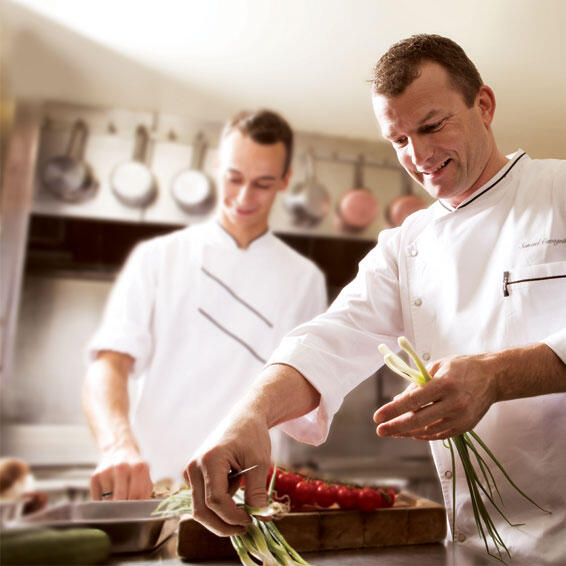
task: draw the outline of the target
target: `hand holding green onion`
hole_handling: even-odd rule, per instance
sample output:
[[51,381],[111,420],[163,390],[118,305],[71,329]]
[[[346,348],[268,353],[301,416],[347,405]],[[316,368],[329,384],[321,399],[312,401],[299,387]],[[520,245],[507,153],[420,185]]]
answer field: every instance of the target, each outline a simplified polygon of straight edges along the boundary
[[[490,354],[450,356],[434,362],[430,369],[430,375],[434,377],[427,388],[420,387],[420,372],[404,363],[405,369],[417,373],[415,381],[411,381],[412,385],[392,401],[379,409],[374,416],[374,421],[379,425],[377,433],[381,436],[408,436],[425,440],[435,440],[447,438],[466,432],[474,427],[493,403],[497,402],[498,388],[497,377],[500,365],[497,357]],[[413,378],[415,374],[407,376]]]
[[[484,499],[488,500],[505,521],[513,526],[501,510],[503,502],[489,464],[495,465],[502,473],[511,486],[524,498],[543,511],[547,512],[539,506],[520,489],[512,480],[492,452],[474,431],[470,431],[445,439],[444,444],[450,451],[452,466],[452,484],[453,488],[452,515],[452,533],[455,534],[456,481],[455,452],[461,460],[470,494],[475,521],[478,532],[484,542],[487,553],[497,559],[503,561],[503,550],[510,559],[510,552],[498,532],[485,504]],[[399,337],[398,342],[400,347],[411,357],[418,369],[413,368],[383,344],[379,346],[379,350],[382,355],[387,366],[393,371],[416,386],[421,387],[429,383],[432,378],[412,346],[405,337]],[[491,553],[488,542],[488,537],[493,543],[496,554]],[[496,502],[495,493],[500,503]]]
[[[234,494],[234,501],[250,515],[252,522],[244,535],[235,535],[230,537],[231,542],[238,555],[241,563],[245,566],[258,566],[258,564],[265,566],[309,566],[307,562],[289,545],[272,520],[285,515],[289,510],[288,505],[280,502],[273,501],[271,496],[276,475],[276,469],[274,469],[268,490],[268,506],[261,508],[254,508],[244,504],[244,492],[240,489]],[[162,501],[155,510],[154,514],[170,515],[175,514],[192,514],[192,501],[190,489],[185,487],[177,493]]]

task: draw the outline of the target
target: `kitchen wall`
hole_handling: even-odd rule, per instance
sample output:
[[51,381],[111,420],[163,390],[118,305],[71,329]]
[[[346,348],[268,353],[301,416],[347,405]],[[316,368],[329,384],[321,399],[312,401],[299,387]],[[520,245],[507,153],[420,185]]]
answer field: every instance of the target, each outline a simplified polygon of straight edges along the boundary
[[87,105],[129,108],[137,110],[158,110],[184,114],[195,117],[206,115],[211,120],[222,120],[233,111],[210,92],[201,92],[184,83],[179,82],[157,69],[149,67],[122,55],[31,10],[8,0],[4,0],[0,5],[2,20],[2,79],[1,86],[5,100],[16,99],[60,100]]
[[[211,144],[204,167],[212,174],[217,138],[221,123],[232,110],[209,93],[200,92],[165,75],[122,56],[10,2],[4,2],[2,114],[13,100],[32,98],[46,102],[37,172],[41,170],[47,159],[65,150],[71,123],[79,115],[87,120],[91,134],[85,158],[94,165],[101,184],[95,199],[80,206],[54,201],[36,177],[31,223],[16,340],[14,373],[2,391],[2,453],[20,455],[34,464],[94,465],[97,455],[80,409],[79,392],[84,371],[83,346],[94,330],[117,269],[136,240],[171,230],[196,220],[181,214],[167,196],[172,173],[190,163],[192,141],[197,130],[204,130]],[[332,194],[331,213],[318,225],[306,230],[292,225],[280,197],[273,210],[273,227],[283,239],[319,264],[326,272],[331,297],[355,274],[357,262],[373,246],[380,230],[385,227],[384,209],[391,200],[407,188],[407,180],[396,168],[375,166],[380,163],[396,163],[390,146],[356,139],[323,136],[313,132],[298,132],[292,185],[303,179],[303,154],[310,147],[318,153],[317,176]],[[357,469],[366,465],[387,470],[384,462],[413,458],[429,460],[425,444],[377,439],[370,419],[373,408],[402,387],[396,377],[384,374],[380,381],[372,377],[348,397],[335,420],[328,443],[318,448],[293,445],[292,458],[299,464],[313,464],[338,471],[346,460],[356,463]],[[161,189],[153,208],[135,211],[119,206],[109,191],[108,178],[112,165],[131,156],[134,129],[141,121],[152,130],[152,165]],[[338,228],[335,210],[339,197],[353,184],[353,162],[361,152],[366,156],[365,183],[380,200],[380,212],[374,223],[362,232],[348,233]]]

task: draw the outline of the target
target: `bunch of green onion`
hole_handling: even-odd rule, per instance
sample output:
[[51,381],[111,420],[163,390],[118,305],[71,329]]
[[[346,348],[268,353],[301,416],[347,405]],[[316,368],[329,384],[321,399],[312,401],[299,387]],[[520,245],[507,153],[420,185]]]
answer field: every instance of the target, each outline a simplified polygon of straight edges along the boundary
[[[231,542],[236,551],[241,562],[245,566],[305,566],[309,566],[307,562],[289,545],[272,520],[282,516],[289,510],[288,505],[271,500],[276,471],[274,468],[268,491],[268,505],[263,508],[254,508],[245,504],[243,490],[239,489],[234,496],[234,500],[249,513],[252,521],[245,534],[241,536],[235,535],[230,537]],[[152,514],[192,514],[192,500],[189,487],[185,487],[161,502]]]
[[[455,447],[464,470],[471,499],[475,522],[478,532],[483,540],[487,553],[498,560],[504,562],[502,553],[503,549],[510,559],[510,552],[499,534],[482,498],[482,493],[507,523],[513,526],[522,526],[510,522],[495,501],[494,492],[498,495],[500,504],[503,504],[502,498],[484,454],[496,465],[513,488],[527,500],[543,511],[549,513],[543,509],[520,489],[512,480],[494,455],[477,434],[473,430],[466,433],[449,438],[442,442],[450,451],[452,466],[452,531],[454,540],[455,532],[456,485]],[[383,356],[386,365],[397,374],[415,384],[422,386],[432,379],[430,375],[409,341],[404,337],[399,337],[398,342],[399,346],[412,358],[418,369],[414,369],[382,343],[378,349]],[[488,536],[492,541],[497,554],[490,552],[488,541]],[[476,461],[479,471],[479,475],[473,465],[472,459]]]

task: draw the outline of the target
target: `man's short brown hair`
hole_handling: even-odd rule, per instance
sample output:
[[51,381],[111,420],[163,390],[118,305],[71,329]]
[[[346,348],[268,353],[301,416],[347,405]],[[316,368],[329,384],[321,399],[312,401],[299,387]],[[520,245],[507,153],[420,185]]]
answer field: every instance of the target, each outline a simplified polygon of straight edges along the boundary
[[437,35],[419,34],[400,41],[392,46],[379,60],[374,69],[372,82],[374,94],[383,95],[393,97],[400,95],[420,74],[420,66],[426,62],[434,62],[445,68],[449,75],[452,86],[462,93],[465,103],[471,107],[483,82],[477,69],[461,47],[450,39]]
[[235,130],[240,131],[243,135],[248,136],[257,143],[264,145],[271,145],[281,142],[285,145],[286,154],[282,176],[286,174],[289,169],[293,152],[293,132],[287,121],[281,116],[275,112],[264,109],[254,111],[241,111],[229,120],[225,125],[222,132],[221,138],[225,137]]

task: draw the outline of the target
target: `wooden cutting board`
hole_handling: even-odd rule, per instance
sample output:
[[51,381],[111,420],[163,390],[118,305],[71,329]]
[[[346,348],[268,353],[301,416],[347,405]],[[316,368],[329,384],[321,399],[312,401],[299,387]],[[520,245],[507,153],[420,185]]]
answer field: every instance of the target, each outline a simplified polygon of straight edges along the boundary
[[[290,545],[299,552],[341,549],[364,548],[437,542],[442,541],[446,535],[446,519],[445,510],[442,505],[406,492],[400,492],[393,507],[368,512],[333,509],[317,511],[294,512],[277,521],[277,526]],[[189,560],[202,560],[238,558],[229,539],[216,536],[187,515],[179,522],[178,553],[181,558]]]

